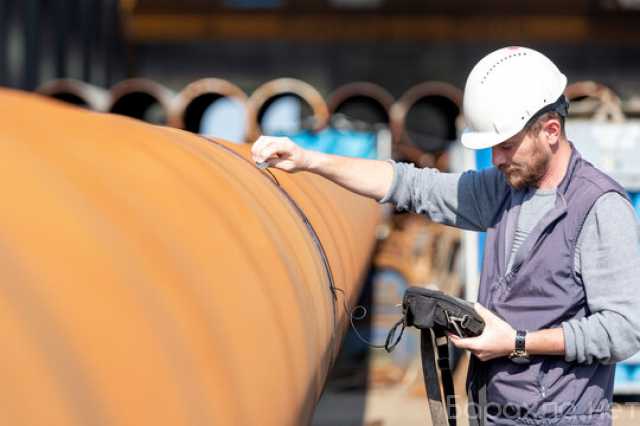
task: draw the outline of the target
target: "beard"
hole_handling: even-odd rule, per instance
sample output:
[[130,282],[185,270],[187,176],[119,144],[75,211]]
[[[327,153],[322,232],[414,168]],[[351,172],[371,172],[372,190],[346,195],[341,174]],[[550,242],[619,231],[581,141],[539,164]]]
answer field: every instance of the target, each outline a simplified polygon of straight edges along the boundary
[[533,150],[527,162],[512,162],[508,165],[504,165],[499,168],[506,178],[509,185],[516,190],[522,190],[531,187],[537,188],[541,179],[543,178],[547,171],[552,154],[546,153],[540,144],[536,141],[534,144]]

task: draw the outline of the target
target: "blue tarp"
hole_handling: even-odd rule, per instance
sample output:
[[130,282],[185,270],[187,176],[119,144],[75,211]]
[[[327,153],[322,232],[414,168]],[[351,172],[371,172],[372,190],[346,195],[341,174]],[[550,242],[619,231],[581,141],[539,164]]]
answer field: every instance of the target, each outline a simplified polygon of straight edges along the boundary
[[375,133],[351,130],[341,130],[333,128],[329,128],[319,132],[305,131],[294,134],[279,135],[290,137],[297,144],[304,148],[338,155],[362,158],[369,158],[373,159],[377,158],[377,146]]

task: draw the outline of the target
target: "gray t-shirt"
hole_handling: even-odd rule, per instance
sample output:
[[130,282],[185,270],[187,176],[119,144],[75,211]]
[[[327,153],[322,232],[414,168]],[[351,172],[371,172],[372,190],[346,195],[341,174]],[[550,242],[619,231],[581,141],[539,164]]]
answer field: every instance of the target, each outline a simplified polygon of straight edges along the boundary
[[[566,361],[614,363],[627,358],[640,350],[640,228],[633,209],[627,200],[616,193],[607,193],[599,198],[588,215],[579,237],[574,261],[577,274],[583,281],[590,314],[586,317],[563,322]],[[495,168],[461,173],[441,173],[434,169],[419,169],[411,164],[393,162],[394,176],[392,186],[380,203],[392,202],[397,209],[425,214],[433,221],[473,231],[485,231],[492,223],[508,188],[501,172]],[[518,225],[520,232],[512,243],[520,245],[528,233],[553,204],[555,191],[530,191],[523,198]]]
[[[553,189],[528,189],[525,194],[521,206],[513,242],[512,242],[509,256],[508,271],[512,266],[515,254],[519,248],[526,239],[531,231],[540,220],[552,209],[555,204],[557,190]],[[506,246],[509,247],[508,243]]]

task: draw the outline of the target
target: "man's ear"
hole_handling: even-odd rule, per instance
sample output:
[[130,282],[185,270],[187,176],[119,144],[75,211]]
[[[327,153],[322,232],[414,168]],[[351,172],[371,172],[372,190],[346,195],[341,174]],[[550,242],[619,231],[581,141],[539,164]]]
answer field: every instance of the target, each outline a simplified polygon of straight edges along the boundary
[[562,129],[561,124],[559,119],[555,118],[549,118],[543,125],[542,131],[543,131],[547,140],[550,145],[554,145],[560,140]]

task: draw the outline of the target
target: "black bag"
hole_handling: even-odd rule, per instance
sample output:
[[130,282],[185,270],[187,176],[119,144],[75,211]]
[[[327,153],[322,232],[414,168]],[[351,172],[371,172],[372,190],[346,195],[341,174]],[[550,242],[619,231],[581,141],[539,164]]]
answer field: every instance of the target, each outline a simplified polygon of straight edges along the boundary
[[475,310],[472,303],[456,297],[447,295],[440,291],[416,287],[411,287],[406,290],[403,300],[403,311],[405,318],[405,326],[413,326],[421,330],[428,329],[440,328],[462,337],[472,337],[480,335],[484,328],[484,321]]
[[[416,287],[410,287],[405,292],[402,305],[403,309],[403,318],[391,330],[387,338],[386,348],[389,352],[397,345],[406,326],[413,326],[421,330],[421,353],[423,374],[433,425],[440,426],[449,425],[456,426],[456,415],[455,396],[449,358],[449,344],[447,333],[452,333],[462,337],[473,337],[481,334],[485,325],[484,321],[475,310],[473,304],[459,298],[447,295],[439,291]],[[445,395],[444,406],[436,365],[439,369]],[[402,327],[399,336],[393,340],[398,326]]]

